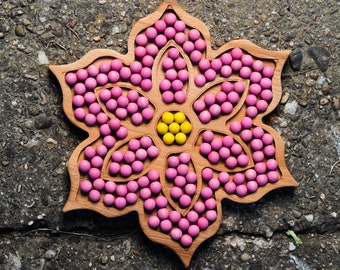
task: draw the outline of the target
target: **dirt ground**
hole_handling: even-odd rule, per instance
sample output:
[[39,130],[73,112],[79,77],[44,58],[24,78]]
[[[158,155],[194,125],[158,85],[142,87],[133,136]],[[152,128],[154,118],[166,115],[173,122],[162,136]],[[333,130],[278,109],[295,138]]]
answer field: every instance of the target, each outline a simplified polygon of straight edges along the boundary
[[[67,164],[71,152],[87,135],[68,121],[62,109],[62,95],[60,85],[47,67],[51,64],[67,64],[75,61],[94,48],[109,48],[124,54],[127,49],[127,38],[134,23],[154,11],[162,1],[130,0],[62,1],[47,0],[0,0],[0,128],[0,269],[184,269],[180,259],[168,248],[152,242],[143,234],[136,214],[110,219],[90,211],[76,211],[61,213],[68,196],[70,185]],[[285,188],[273,191],[256,203],[246,205],[223,201],[223,216],[221,226],[216,235],[202,244],[195,253],[189,269],[340,269],[340,224],[339,220],[340,174],[340,70],[339,66],[340,48],[340,1],[307,0],[295,1],[261,0],[255,1],[225,0],[221,1],[207,0],[177,1],[185,10],[203,21],[209,28],[214,49],[233,39],[247,39],[264,48],[272,50],[293,50],[282,73],[283,97],[277,109],[272,113],[269,124],[281,134],[286,146],[286,163],[291,173],[299,184],[298,188]],[[288,230],[293,231],[302,242],[299,246],[292,236],[287,235]]]

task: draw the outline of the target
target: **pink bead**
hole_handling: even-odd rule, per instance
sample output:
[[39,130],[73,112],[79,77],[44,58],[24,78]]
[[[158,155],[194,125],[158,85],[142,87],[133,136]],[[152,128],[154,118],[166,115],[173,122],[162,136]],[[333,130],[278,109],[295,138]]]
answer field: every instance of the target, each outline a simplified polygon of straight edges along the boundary
[[115,207],[120,210],[125,208],[127,203],[126,199],[122,197],[117,197],[114,202],[115,203]]
[[248,165],[249,161],[249,160],[248,156],[244,154],[240,154],[237,158],[237,162],[240,167],[244,167]]
[[141,189],[139,195],[140,193],[140,197],[144,200],[146,200],[150,198],[152,194],[151,190],[148,188],[146,187]]
[[222,66],[222,61],[219,59],[214,59],[211,61],[211,65],[212,69],[215,69],[213,70],[217,71],[221,70]]
[[94,156],[91,160],[91,165],[96,168],[100,168],[103,164],[103,160],[102,158],[98,156]]
[[96,123],[97,119],[95,115],[91,114],[88,114],[86,115],[84,120],[87,125],[90,126],[94,126]]
[[151,90],[151,89],[153,85],[151,80],[149,79],[144,79],[141,81],[141,85],[140,85],[143,91],[147,91]]
[[220,70],[222,76],[226,78],[230,77],[231,76],[233,71],[231,67],[228,65],[224,65],[223,67],[222,65],[221,72]]
[[87,193],[91,191],[92,189],[92,185],[91,181],[87,180],[82,180],[80,184],[80,190],[85,193]]
[[183,91],[178,91],[174,94],[174,98],[177,103],[181,104],[185,102],[186,98],[186,93]]
[[201,87],[206,83],[206,79],[204,75],[202,74],[197,74],[199,75],[195,76],[194,81],[196,86]]
[[252,72],[250,76],[250,81],[253,83],[259,83],[261,81],[262,77],[262,75],[258,72]]
[[245,84],[243,82],[239,81],[237,81],[236,83],[235,81],[234,87],[234,91],[240,95],[241,94],[242,94],[245,88]]
[[99,178],[93,181],[93,188],[99,191],[103,190],[105,186],[105,181],[101,178]]
[[163,92],[171,90],[171,81],[167,79],[164,79],[160,81],[160,85],[159,86],[161,91]]
[[157,157],[159,153],[159,149],[155,146],[151,145],[153,146],[150,146],[147,150],[148,157],[152,159]]
[[278,172],[276,171],[272,171],[268,172],[267,176],[268,180],[270,183],[274,183],[278,181],[280,176]]
[[229,194],[231,194],[235,192],[236,188],[236,184],[233,182],[227,182],[224,186],[224,190]]
[[82,83],[77,83],[76,85],[75,83],[74,89],[75,95],[82,95],[86,92],[86,88],[84,84]]
[[140,46],[145,46],[147,44],[148,40],[147,36],[144,34],[139,34],[137,35],[135,40],[137,45]]
[[236,105],[239,100],[239,95],[235,92],[234,91],[230,92],[227,96],[228,96],[228,100],[231,104]]
[[116,71],[110,71],[108,74],[108,78],[111,83],[113,83],[117,82],[120,78],[120,76],[118,72]]
[[[168,218],[169,216],[169,212],[167,208],[162,208],[157,211],[157,216],[161,219],[159,220],[164,220]],[[156,203],[157,205],[157,202]]]
[[205,210],[205,204],[201,201],[197,201],[194,205],[194,209],[198,214],[202,214]]
[[152,140],[151,138],[147,136],[143,136],[140,140],[140,144],[142,148],[143,147],[145,149],[149,148],[152,144]]
[[69,73],[67,73],[65,77],[66,83],[70,86],[74,85],[77,81],[77,79],[78,79],[76,74],[71,72]]
[[202,111],[199,115],[199,119],[203,124],[204,122],[204,124],[209,122],[211,119],[211,115],[209,111]]
[[199,39],[194,42],[195,48],[197,50],[201,52],[203,52],[205,50],[206,46],[206,43],[203,39]]
[[127,188],[129,192],[133,192],[134,193],[138,191],[139,187],[138,183],[136,182],[138,181],[129,181],[127,184]]
[[96,149],[96,154],[102,157],[103,157],[107,154],[107,150],[108,151],[106,146],[102,144],[101,144],[97,146]]
[[172,82],[171,86],[174,91],[181,91],[183,88],[183,82],[177,79],[176,79]]
[[245,185],[240,185],[236,187],[236,194],[240,197],[244,197],[248,192],[247,186]]
[[202,58],[202,54],[201,52],[197,50],[193,50],[190,54],[190,60],[194,63],[198,63]]
[[229,102],[227,102],[229,101],[225,102],[222,104],[221,105],[221,111],[223,114],[227,114],[226,115],[231,113],[233,109],[233,105]]
[[170,196],[175,200],[179,199],[183,194],[183,192],[181,188],[176,186],[175,186],[171,188],[170,191]]
[[222,64],[224,65],[228,65],[232,62],[232,58],[231,54],[227,53],[224,53],[221,57]]
[[155,169],[152,169],[148,172],[147,177],[148,177],[150,181],[158,181],[160,177],[160,173]]
[[149,55],[145,55],[142,59],[142,63],[144,67],[148,67],[151,68],[154,62],[154,58],[153,57]]
[[227,148],[223,146],[218,150],[220,151],[218,151],[220,158],[220,159],[225,160],[230,156],[230,150]]
[[214,222],[217,218],[217,212],[214,210],[209,210],[206,212],[206,216],[207,220],[211,223]]
[[262,71],[262,70],[264,66],[263,62],[260,60],[255,60],[252,65],[253,69],[258,72]]
[[272,84],[272,80],[268,78],[262,78],[260,82],[260,87],[261,85],[262,89],[267,89],[271,88]]
[[200,153],[203,155],[208,155],[210,153],[212,149],[210,144],[208,143],[202,143],[200,146]]
[[248,181],[252,181],[256,179],[257,174],[255,170],[253,169],[249,169],[245,172],[245,176]]
[[206,105],[204,101],[202,100],[196,100],[193,105],[194,110],[197,112],[201,112],[205,109]]
[[249,90],[250,94],[252,94],[256,96],[259,95],[262,89],[260,85],[255,83],[254,83],[250,85]]
[[249,181],[246,185],[248,191],[252,193],[256,192],[258,188],[258,185],[256,181]]
[[91,78],[87,78],[85,81],[85,85],[88,90],[93,90],[95,87],[96,89],[97,83],[96,79],[89,77]]
[[213,179],[209,180],[208,185],[211,189],[215,191],[216,190],[220,187],[220,181],[216,178],[211,178]]
[[177,74],[178,79],[182,81],[183,83],[187,81],[189,78],[189,74],[187,70],[179,70]]
[[208,228],[209,224],[209,223],[208,219],[204,217],[200,217],[197,222],[197,224],[200,230],[204,230]]
[[209,179],[213,178],[213,170],[210,168],[204,168],[201,173],[202,175],[202,179],[206,181],[211,180]]
[[144,109],[148,107],[149,103],[148,99],[146,97],[142,96],[140,96],[137,101],[137,106],[138,104],[139,109]]
[[101,74],[98,74],[96,78],[98,85],[105,85],[108,81],[109,80],[107,75],[103,73],[99,73]]
[[190,205],[192,200],[191,199],[189,195],[185,194],[183,194],[179,199],[179,203],[181,208],[186,208]]
[[247,130],[242,130],[240,134],[241,139],[245,142],[250,142],[252,139],[252,132],[250,130],[246,129]]
[[176,33],[175,38],[174,38],[177,44],[182,45],[186,42],[186,35],[182,32],[178,32],[180,33]]
[[125,185],[118,185],[117,184],[116,189],[115,191],[118,196],[122,197],[126,196],[126,195],[128,192],[127,186]]
[[263,112],[267,110],[268,106],[268,103],[264,100],[258,100],[257,104],[256,102],[256,107],[259,112]]
[[255,151],[252,155],[254,162],[259,163],[257,162],[262,162],[264,159],[264,153],[261,151]]
[[174,168],[167,168],[165,172],[165,175],[168,180],[172,180],[176,178],[175,177],[177,176],[177,170]]
[[96,65],[92,64],[89,66],[88,65],[87,71],[89,76],[94,77],[96,77],[99,73],[99,69]]
[[208,157],[207,157],[210,163],[213,164],[217,164],[219,162],[220,158],[219,153],[215,151],[211,151],[208,155]]
[[108,193],[113,193],[116,189],[116,183],[112,181],[107,181],[105,184],[105,191]]
[[155,44],[159,47],[164,47],[167,42],[167,37],[165,35],[161,34],[157,35],[159,36],[156,36],[155,40]]
[[153,27],[148,27],[145,32],[145,34],[149,40],[154,40],[154,39],[157,35],[157,30]]
[[225,136],[222,140],[223,146],[224,146],[229,148],[230,147],[234,144],[234,140],[233,137],[229,136]]
[[169,13],[171,12],[167,13],[164,17],[164,21],[165,21],[167,25],[174,25],[177,20],[177,18],[175,14],[173,13]]
[[184,49],[185,53],[189,54],[194,51],[195,47],[194,43],[190,41],[186,41],[185,43],[184,41],[183,47],[183,51]]
[[263,148],[263,144],[261,140],[259,139],[253,139],[251,143],[251,147],[254,151],[258,151],[262,149]]
[[[147,52],[145,47],[141,46],[137,46],[134,51],[137,58],[141,59],[145,56]],[[117,71],[121,70],[119,69],[121,68],[117,69]]]
[[198,66],[201,71],[205,71],[209,69],[211,66],[210,61],[207,59],[204,58],[200,60],[198,64]]
[[239,60],[233,60],[230,66],[231,67],[233,71],[239,71],[242,67],[242,62]]
[[268,145],[264,147],[263,153],[264,153],[266,157],[272,157],[274,156],[276,151],[274,146],[272,145]]
[[247,106],[252,106],[256,105],[257,101],[257,97],[255,95],[251,94],[249,94],[248,96],[247,94],[246,101]]
[[172,224],[170,220],[162,220],[160,224],[161,231],[165,232],[169,232],[171,230],[172,226]]
[[199,39],[200,37],[200,32],[196,29],[191,29],[188,34],[189,38],[191,41],[195,41]]
[[84,81],[88,78],[88,74],[87,70],[83,69],[79,69],[76,73],[78,80],[83,81]]
[[216,79],[216,71],[212,69],[207,69],[209,70],[205,71],[204,76],[206,77],[207,81],[212,81]]
[[181,218],[178,223],[178,227],[183,231],[187,230],[189,228],[190,224],[190,223],[187,218]]
[[211,210],[215,209],[217,205],[217,203],[215,199],[214,198],[210,198],[206,200],[205,203],[206,209]]
[[79,170],[83,173],[85,173],[89,171],[91,167],[91,163],[87,160],[82,160],[81,162],[80,160],[79,166],[78,164]]
[[242,58],[242,54],[243,54],[242,50],[239,48],[234,48],[233,50],[232,48],[231,55],[233,59],[237,59],[237,60]]
[[253,62],[253,59],[251,55],[246,54],[242,56],[241,60],[243,65],[249,67],[247,66],[251,66]]
[[231,156],[227,158],[225,162],[227,167],[230,169],[234,169],[237,165],[237,159],[235,157]]
[[185,177],[186,181],[189,183],[195,183],[197,180],[197,176],[195,172],[188,172]]
[[[158,208],[163,208],[167,209],[165,207],[167,206],[168,202],[167,198],[164,196],[158,196],[156,199],[156,204]],[[160,183],[158,182],[152,182],[151,185],[154,184],[159,184],[160,186]],[[158,192],[152,192],[155,194],[160,193]],[[169,212],[168,215],[169,217]]]
[[191,158],[189,153],[187,152],[182,152],[179,156],[179,161],[183,164],[188,164],[190,162]]
[[132,162],[131,166],[133,173],[139,173],[143,171],[144,167],[144,163],[138,160],[136,160]]
[[96,149],[92,146],[87,146],[84,151],[85,156],[88,160],[89,159],[93,158],[96,154]]
[[258,176],[257,174],[256,181],[257,182],[259,186],[263,186],[267,184],[268,183],[268,179],[267,175],[263,174],[259,174]]
[[126,196],[126,202],[130,205],[132,205],[136,203],[138,199],[138,197],[136,193],[128,193]]
[[252,72],[250,68],[248,67],[243,66],[239,71],[240,77],[244,79],[245,79],[249,78]]
[[194,224],[192,225],[190,225],[188,229],[188,233],[190,236],[194,238],[195,237],[199,234],[200,230],[198,226]]
[[151,228],[155,229],[159,226],[160,222],[159,218],[156,216],[150,216],[148,220],[148,224]]
[[173,228],[170,233],[171,240],[172,239],[176,241],[180,240],[183,234],[182,230],[181,230],[178,228]]
[[75,95],[72,99],[72,104],[76,107],[82,107],[85,103],[84,97],[80,95]]
[[187,184],[184,188],[185,193],[190,196],[193,196],[196,192],[196,185],[194,184],[189,184],[191,183]]
[[220,184],[225,184],[229,181],[230,177],[228,173],[226,172],[221,172],[220,174],[219,172],[218,179],[220,182]]
[[124,80],[128,80],[129,79],[131,75],[131,71],[130,68],[126,67],[122,67],[120,70],[119,75],[120,73],[120,77]]
[[274,74],[274,68],[271,66],[267,66],[269,65],[265,66],[264,65],[262,72],[263,76],[267,78],[271,78]]
[[152,72],[151,68],[147,67],[143,67],[140,73],[140,74],[142,77],[142,79],[147,79],[151,78],[152,74]]
[[169,218],[173,223],[177,223],[181,218],[181,214],[177,211],[171,211],[169,214]]
[[111,66],[112,70],[117,71],[119,71],[122,67],[123,66],[122,62],[118,59],[114,59],[113,61],[112,59]]
[[87,104],[91,104],[95,102],[96,101],[96,97],[94,93],[92,92],[87,92],[86,94],[85,92],[84,99]]
[[230,125],[230,129],[234,134],[238,134],[242,129],[242,127],[241,123],[237,121],[233,121]]
[[115,197],[111,194],[105,194],[103,198],[103,202],[105,205],[105,206],[109,207],[114,205]]
[[274,140],[272,135],[268,133],[264,134],[262,137],[262,141],[264,145],[268,145],[272,144]]
[[127,106],[127,108],[126,108],[129,115],[131,115],[139,111],[137,110],[139,109],[137,104],[133,102],[130,102]]
[[206,105],[206,106],[210,106],[214,104],[216,100],[215,97],[215,95],[211,93],[209,93],[204,96],[204,101]]
[[172,168],[176,168],[179,164],[179,162],[180,162],[178,157],[176,156],[170,156],[169,158],[168,156],[167,163],[168,161],[168,166]]
[[174,27],[175,28],[177,32],[183,32],[185,30],[186,26],[185,22],[184,22],[180,20],[179,20],[175,22]]
[[127,136],[128,132],[127,128],[126,128],[122,126],[116,131],[116,137],[117,135],[118,139],[123,139]]
[[222,104],[227,100],[227,96],[226,93],[225,93],[221,91],[220,91],[216,93],[215,98],[217,102],[217,103]]
[[268,89],[265,89],[261,91],[261,98],[264,100],[268,102],[272,99],[273,95],[272,91]]
[[203,187],[201,191],[201,197],[206,200],[207,199],[212,198],[213,194],[213,192],[211,188],[209,187]]
[[184,247],[190,247],[192,245],[192,241],[193,241],[191,236],[187,234],[184,234],[181,238],[181,245]]
[[144,176],[140,177],[137,181],[137,183],[140,188],[144,188],[148,186],[150,182],[148,177]]
[[119,119],[122,120],[126,119],[126,118],[128,114],[127,109],[123,108],[117,108],[115,112],[115,116]]
[[164,34],[167,39],[171,39],[175,37],[176,33],[176,30],[172,27],[168,27],[164,30]]
[[274,159],[268,159],[266,162],[266,166],[269,171],[275,171],[277,169],[278,165],[277,161]]
[[262,162],[258,162],[260,163],[256,163],[255,166],[255,170],[257,173],[258,174],[262,174],[266,172],[267,168],[266,163]]
[[179,166],[177,168],[177,173],[180,175],[185,176],[188,172],[189,168],[187,164],[179,164]]
[[163,32],[165,30],[166,26],[166,24],[164,20],[160,20],[156,22],[154,26],[157,31],[159,32]]
[[263,128],[259,127],[255,127],[252,132],[253,132],[253,134],[254,138],[261,139],[264,134],[264,132]]
[[98,202],[100,199],[101,194],[99,194],[101,193],[97,190],[94,189],[90,191],[88,196],[89,196],[90,201],[94,202]]
[[100,133],[102,136],[106,136],[111,134],[111,130],[108,124],[104,124],[102,125],[101,125],[99,129]]
[[240,173],[236,173],[233,178],[233,182],[237,185],[240,185],[244,183],[245,179],[245,178],[244,174]]

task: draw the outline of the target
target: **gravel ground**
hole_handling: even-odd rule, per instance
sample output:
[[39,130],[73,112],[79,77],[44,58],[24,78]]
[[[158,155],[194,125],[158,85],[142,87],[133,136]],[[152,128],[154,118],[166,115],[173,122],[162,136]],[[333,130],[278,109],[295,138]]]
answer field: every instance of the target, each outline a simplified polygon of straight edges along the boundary
[[[177,256],[170,250],[147,239],[140,228],[135,214],[110,220],[90,211],[76,211],[63,214],[62,209],[69,193],[69,178],[66,167],[69,155],[86,136],[68,121],[61,108],[62,96],[60,86],[48,69],[48,64],[66,64],[78,59],[91,49],[106,47],[126,54],[128,34],[136,21],[154,11],[162,1],[130,0],[65,1],[43,0],[0,0],[0,79],[1,83],[0,184],[0,269],[179,269],[183,267]],[[198,0],[192,1],[178,0],[179,4],[206,24],[211,32],[213,46],[217,48],[230,40],[244,38],[270,50],[289,49],[293,51],[282,75],[283,97],[280,104],[268,121],[284,138],[286,146],[286,162],[291,173],[299,183],[299,187],[273,191],[258,202],[248,205],[241,205],[228,201],[224,202],[222,224],[217,234],[198,248],[189,269],[340,269],[339,213],[340,177],[340,112],[339,107],[340,91],[339,46],[340,40],[339,1],[333,0],[324,1],[318,0],[285,1],[271,0],[248,1],[232,0],[226,1]],[[292,237],[286,234],[287,230],[293,231],[303,243],[298,246]]]

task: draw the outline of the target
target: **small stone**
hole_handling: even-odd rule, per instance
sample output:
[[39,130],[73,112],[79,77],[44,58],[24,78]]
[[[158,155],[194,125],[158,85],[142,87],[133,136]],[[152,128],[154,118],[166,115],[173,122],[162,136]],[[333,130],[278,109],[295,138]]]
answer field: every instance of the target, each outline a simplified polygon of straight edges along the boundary
[[251,259],[251,256],[247,253],[243,253],[241,256],[241,260],[243,261],[247,261]]
[[285,113],[287,114],[294,115],[296,112],[298,103],[297,105],[297,103],[294,99],[292,102],[286,103],[284,110]]
[[332,99],[332,106],[334,110],[339,110],[340,106],[340,101],[338,97],[334,96]]
[[289,248],[288,246],[289,251],[294,251],[296,248],[295,244],[293,242],[289,242]]
[[334,219],[335,218],[337,217],[337,213],[336,212],[332,212],[331,215]]
[[96,42],[99,42],[101,39],[101,37],[99,36],[97,36],[92,39]]
[[2,166],[6,167],[7,166],[11,163],[7,160],[2,160],[1,162]]
[[24,37],[26,34],[26,32],[24,28],[20,26],[17,26],[15,29],[15,34],[20,37]]
[[305,219],[309,222],[313,222],[314,221],[314,217],[313,214],[307,214],[306,216],[305,214]]
[[49,63],[49,61],[44,51],[38,51],[38,64],[41,65],[48,65]]
[[323,106],[329,103],[329,99],[325,98],[321,98],[319,102],[321,106]]
[[315,80],[309,78],[305,80],[305,84],[310,87],[314,86],[316,84]]
[[308,53],[310,56],[314,61],[320,70],[323,72],[327,71],[329,65],[330,55],[329,51],[326,49],[322,47],[318,46],[311,46],[308,51]]
[[45,116],[37,116],[35,119],[35,128],[40,129],[46,129],[50,127],[51,127],[52,123],[53,123],[52,118]]
[[112,255],[111,254],[110,259],[113,263],[115,261],[115,257],[116,256]]
[[277,43],[279,41],[279,37],[277,35],[273,35],[270,39],[270,42],[273,43]]
[[52,259],[56,256],[56,252],[53,250],[47,250],[44,255],[44,257],[48,260]]
[[282,97],[280,101],[280,104],[284,105],[285,104],[286,104],[289,99],[290,95],[289,92],[285,92]]
[[289,56],[289,62],[291,67],[294,71],[298,71],[300,70],[302,65],[303,57],[302,53],[300,49],[295,49]]
[[105,265],[106,264],[108,263],[109,259],[109,257],[104,255],[101,255],[99,259],[101,264]]

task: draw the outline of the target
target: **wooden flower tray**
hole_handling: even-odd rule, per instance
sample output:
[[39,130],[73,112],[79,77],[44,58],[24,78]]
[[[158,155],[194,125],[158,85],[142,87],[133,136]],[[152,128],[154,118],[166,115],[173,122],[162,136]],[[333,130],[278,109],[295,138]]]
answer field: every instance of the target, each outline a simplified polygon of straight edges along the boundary
[[79,60],[71,64],[49,67],[60,83],[63,94],[63,110],[72,123],[88,133],[88,137],[72,153],[68,166],[71,182],[70,194],[63,210],[88,209],[98,212],[107,217],[117,217],[133,211],[138,212],[140,225],[147,236],[154,241],[170,247],[178,254],[185,266],[189,265],[194,252],[203,241],[215,234],[220,225],[222,217],[221,200],[226,199],[241,203],[255,202],[274,189],[297,185],[286,166],[284,156],[284,143],[276,131],[262,122],[263,117],[269,114],[278,104],[281,97],[281,71],[290,51],[273,52],[261,48],[246,40],[231,41],[216,50],[212,50],[209,31],[203,22],[185,12],[174,0],[164,0],[156,11],[135,24],[128,39],[128,52],[124,55],[108,49],[92,50]]

